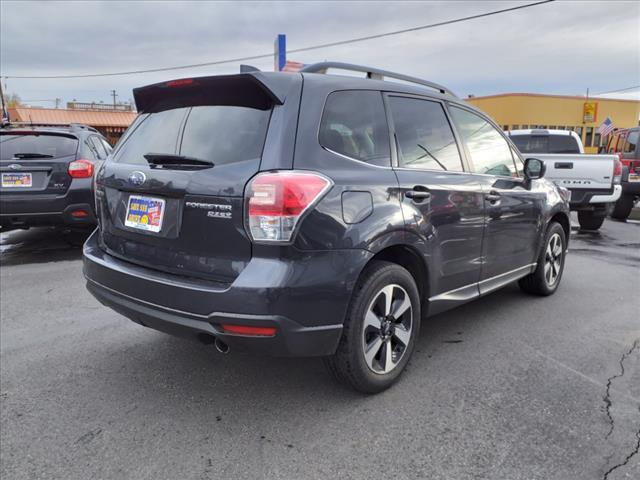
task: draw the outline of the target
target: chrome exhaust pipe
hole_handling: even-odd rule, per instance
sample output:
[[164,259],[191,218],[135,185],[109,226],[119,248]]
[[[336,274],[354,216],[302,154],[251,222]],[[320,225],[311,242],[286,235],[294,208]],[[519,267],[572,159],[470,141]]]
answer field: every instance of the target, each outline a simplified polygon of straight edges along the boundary
[[216,338],[214,344],[217,351],[223,354],[227,354],[228,353],[230,349],[228,345],[218,338]]

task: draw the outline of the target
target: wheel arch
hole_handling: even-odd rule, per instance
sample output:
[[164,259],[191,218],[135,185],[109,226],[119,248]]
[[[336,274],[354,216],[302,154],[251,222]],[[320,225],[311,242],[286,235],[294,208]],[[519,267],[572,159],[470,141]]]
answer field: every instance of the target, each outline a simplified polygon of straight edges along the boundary
[[411,274],[415,281],[423,304],[428,300],[430,291],[429,270],[427,265],[420,253],[412,246],[404,244],[394,244],[386,247],[377,252],[369,260],[365,266],[363,271],[374,261],[387,261],[398,265],[406,269]]

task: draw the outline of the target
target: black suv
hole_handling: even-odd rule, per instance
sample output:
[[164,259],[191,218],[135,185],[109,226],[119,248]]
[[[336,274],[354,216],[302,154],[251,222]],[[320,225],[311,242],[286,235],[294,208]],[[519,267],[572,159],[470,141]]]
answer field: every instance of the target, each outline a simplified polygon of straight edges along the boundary
[[10,124],[0,128],[0,226],[4,229],[62,225],[81,226],[95,225],[92,185],[94,171],[106,158],[112,148],[103,136],[94,128],[78,124],[51,126],[30,124]]
[[[219,351],[233,349],[285,356],[324,356],[329,370],[342,381],[363,392],[376,392],[391,386],[409,361],[423,316],[439,313],[519,280],[523,291],[551,295],[560,283],[570,229],[567,191],[543,179],[543,162],[530,158],[526,163],[500,129],[490,119],[437,84],[401,75],[352,65],[325,63],[307,67],[300,73],[264,73],[256,71],[234,75],[175,80],[133,90],[140,114],[96,177],[96,199],[99,227],[84,245],[84,272],[89,290],[98,300],[141,325],[215,344]],[[367,79],[324,74],[329,67],[366,72]],[[383,81],[385,76],[405,83]]]

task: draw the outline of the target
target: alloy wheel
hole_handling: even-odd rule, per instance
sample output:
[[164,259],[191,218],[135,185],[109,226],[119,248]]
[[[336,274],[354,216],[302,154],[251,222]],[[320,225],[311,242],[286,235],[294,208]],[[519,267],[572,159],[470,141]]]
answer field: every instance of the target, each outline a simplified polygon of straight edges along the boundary
[[550,288],[557,282],[561,272],[563,250],[562,239],[558,233],[554,233],[550,238],[548,242],[545,254],[544,273],[545,280]]
[[397,367],[408,348],[411,337],[413,312],[411,300],[405,289],[396,284],[390,284],[382,288],[373,298],[365,314],[363,333],[363,350],[365,361],[369,369],[377,374],[387,374]]

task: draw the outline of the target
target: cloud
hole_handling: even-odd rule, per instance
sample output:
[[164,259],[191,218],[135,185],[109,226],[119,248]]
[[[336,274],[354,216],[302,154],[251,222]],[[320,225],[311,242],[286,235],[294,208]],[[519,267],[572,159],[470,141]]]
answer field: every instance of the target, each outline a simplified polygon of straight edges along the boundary
[[[38,75],[107,72],[189,64],[272,52],[275,35],[286,32],[290,49],[421,25],[518,5],[526,2],[205,2],[142,1],[138,2],[5,2],[0,2],[0,71],[2,75]],[[289,58],[307,63],[328,59],[376,66],[426,78],[446,85],[462,95],[520,91],[581,94],[587,90],[606,91],[640,84],[640,4],[633,2],[582,2],[572,1],[547,4],[472,21],[358,43],[294,54]],[[54,98],[109,101],[109,90],[116,89],[121,100],[129,99],[133,87],[177,77],[235,72],[239,65],[229,65],[122,77],[58,80],[6,80],[8,91],[19,93],[24,100]],[[265,70],[274,68],[272,58],[250,62]]]

